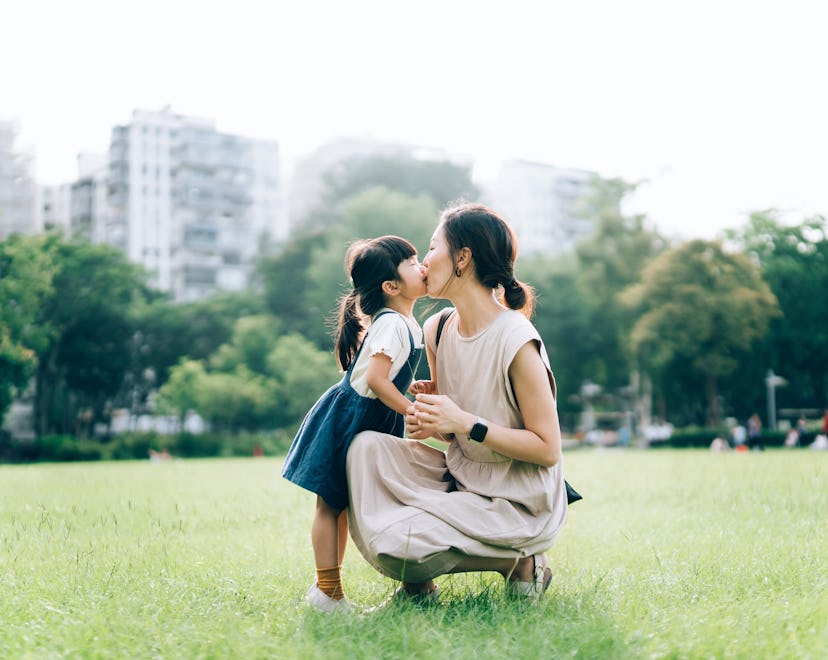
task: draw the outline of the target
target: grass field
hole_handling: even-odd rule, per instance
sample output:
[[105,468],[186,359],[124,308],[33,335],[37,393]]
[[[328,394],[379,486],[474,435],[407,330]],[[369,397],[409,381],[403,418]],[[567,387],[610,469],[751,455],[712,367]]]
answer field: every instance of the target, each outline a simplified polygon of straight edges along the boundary
[[[0,658],[92,657],[97,658],[553,658],[823,658],[828,650],[828,455],[808,451],[716,454],[699,451],[582,451],[566,455],[567,477],[586,498],[570,508],[569,519],[550,557],[556,577],[542,604],[532,607],[504,599],[501,578],[493,573],[440,577],[441,605],[425,610],[401,606],[362,616],[328,617],[309,610],[300,600],[314,576],[309,534],[314,497],[279,478],[280,458],[0,466]],[[367,607],[381,602],[396,585],[372,570],[352,546],[345,558],[345,587],[351,599]]]

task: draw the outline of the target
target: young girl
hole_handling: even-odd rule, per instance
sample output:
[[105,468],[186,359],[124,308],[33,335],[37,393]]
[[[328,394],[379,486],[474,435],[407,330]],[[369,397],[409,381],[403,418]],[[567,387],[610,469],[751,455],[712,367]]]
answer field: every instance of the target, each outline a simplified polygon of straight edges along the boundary
[[414,303],[426,293],[422,269],[413,245],[400,237],[385,236],[353,244],[346,254],[346,270],[353,284],[353,290],[341,300],[335,344],[338,363],[346,372],[342,380],[323,395],[307,414],[294,439],[281,474],[294,483],[317,494],[316,511],[311,534],[318,578],[306,593],[306,601],[320,611],[331,612],[350,608],[341,586],[341,566],[348,535],[347,511],[348,493],[345,462],[348,448],[354,436],[363,430],[375,430],[403,437],[403,416],[412,403],[404,395],[413,379],[422,351],[422,331],[412,315]]

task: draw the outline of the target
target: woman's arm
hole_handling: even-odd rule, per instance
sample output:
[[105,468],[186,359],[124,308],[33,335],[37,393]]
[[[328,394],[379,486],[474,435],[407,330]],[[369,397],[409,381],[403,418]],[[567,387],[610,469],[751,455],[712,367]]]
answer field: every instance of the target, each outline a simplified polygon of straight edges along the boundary
[[[487,420],[488,430],[483,444],[496,452],[508,457],[548,467],[554,466],[561,458],[561,437],[556,406],[550,385],[548,374],[535,341],[529,341],[519,349],[509,368],[509,375],[517,403],[523,418],[525,429],[514,429],[494,424]],[[478,418],[474,414],[461,410],[449,397],[441,395],[417,394],[414,406],[416,419],[423,432],[467,435]]]

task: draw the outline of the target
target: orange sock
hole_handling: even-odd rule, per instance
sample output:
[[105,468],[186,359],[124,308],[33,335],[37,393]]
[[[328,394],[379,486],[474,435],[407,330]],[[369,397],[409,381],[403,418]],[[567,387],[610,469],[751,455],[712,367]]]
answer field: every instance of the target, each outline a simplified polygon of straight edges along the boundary
[[317,568],[317,586],[321,591],[334,600],[341,600],[344,596],[341,581],[341,565],[327,568]]

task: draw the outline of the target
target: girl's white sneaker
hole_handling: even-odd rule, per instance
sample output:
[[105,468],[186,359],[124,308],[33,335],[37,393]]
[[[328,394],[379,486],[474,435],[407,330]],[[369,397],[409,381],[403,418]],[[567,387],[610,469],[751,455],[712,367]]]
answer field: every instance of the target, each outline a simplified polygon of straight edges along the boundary
[[319,589],[315,582],[308,590],[305,597],[305,601],[317,610],[324,613],[329,613],[350,612],[354,610],[353,604],[345,598],[339,600],[331,598]]

